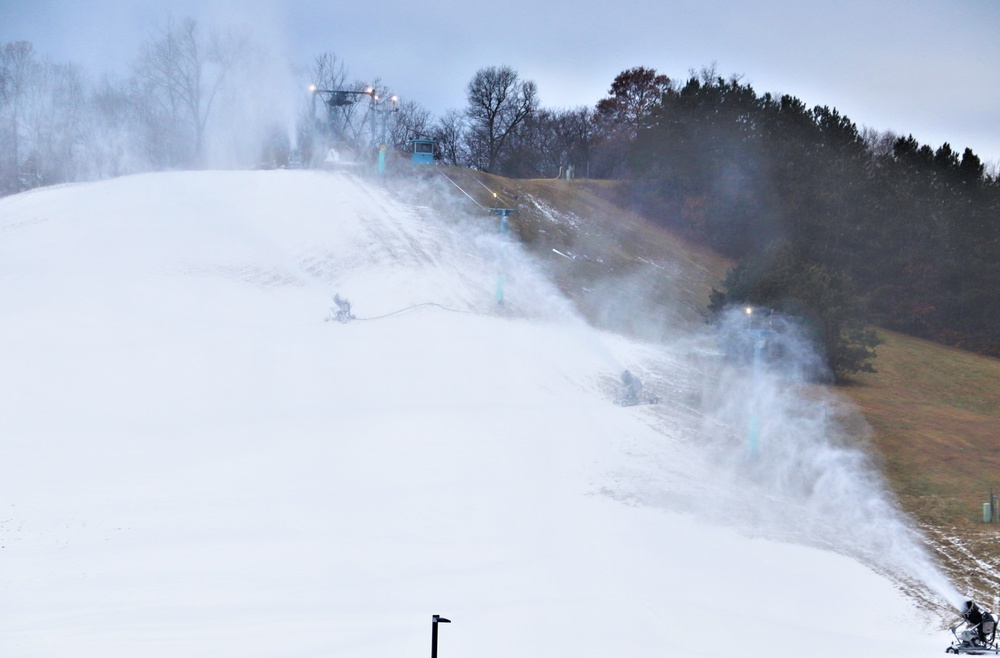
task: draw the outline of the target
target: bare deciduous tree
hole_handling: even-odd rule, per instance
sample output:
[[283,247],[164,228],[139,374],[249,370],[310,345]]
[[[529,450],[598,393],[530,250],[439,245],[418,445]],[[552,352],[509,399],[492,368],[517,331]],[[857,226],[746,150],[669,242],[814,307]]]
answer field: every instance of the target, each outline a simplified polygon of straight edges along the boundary
[[146,98],[144,105],[146,120],[156,125],[155,130],[164,132],[167,139],[165,157],[167,165],[187,165],[199,163],[203,155],[205,129],[212,112],[214,101],[234,66],[245,54],[248,47],[248,37],[234,33],[214,33],[206,40],[202,38],[196,21],[188,17],[178,23],[172,19],[149,41],[143,44],[135,74],[139,87]]
[[506,142],[522,121],[538,108],[537,86],[533,81],[521,80],[517,72],[511,67],[505,66],[483,68],[477,71],[467,88],[468,104],[466,114],[470,122],[470,135],[474,165],[488,172],[494,172]]
[[356,100],[354,95],[346,95],[340,99],[346,105],[328,104],[329,92],[346,89],[348,70],[344,62],[338,60],[334,53],[327,51],[316,56],[310,74],[310,104],[307,112],[308,120],[304,122],[307,126],[300,127],[300,136],[306,136],[309,144],[315,141],[315,133],[327,133],[334,139],[342,139],[344,131],[343,126],[350,122],[351,103],[346,102]]
[[389,144],[397,149],[406,149],[410,139],[429,136],[431,131],[431,113],[413,100],[401,102],[397,112],[393,113],[389,128]]
[[87,163],[87,176],[94,178],[116,176],[146,168],[146,163],[138,159],[138,151],[134,146],[142,141],[137,118],[135,97],[129,82],[106,75],[90,93],[88,121],[84,135]]
[[10,193],[24,188],[20,180],[22,161],[23,111],[33,70],[37,65],[32,44],[26,41],[6,43],[0,53],[0,121],[3,125],[0,129],[0,145],[3,151],[0,155],[0,193]]
[[436,142],[436,148],[442,162],[447,165],[456,166],[465,166],[468,160],[466,147],[467,129],[466,119],[464,114],[455,110],[449,110],[440,118],[432,131],[432,135]]
[[81,69],[73,64],[54,64],[46,59],[34,66],[31,79],[28,85],[23,111],[24,139],[22,175],[30,179],[28,183],[31,187],[76,179],[83,164],[83,152],[87,112],[86,84]]

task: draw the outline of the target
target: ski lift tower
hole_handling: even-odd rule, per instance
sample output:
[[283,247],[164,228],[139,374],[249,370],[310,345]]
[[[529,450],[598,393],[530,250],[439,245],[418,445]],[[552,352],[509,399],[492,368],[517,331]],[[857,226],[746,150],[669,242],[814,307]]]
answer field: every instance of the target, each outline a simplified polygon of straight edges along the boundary
[[[328,128],[331,134],[336,134],[335,118],[337,111],[355,104],[361,96],[369,96],[371,103],[369,110],[371,125],[372,145],[379,150],[378,169],[379,173],[384,173],[386,162],[386,152],[388,148],[388,115],[398,111],[398,97],[394,95],[384,101],[380,99],[376,90],[372,87],[367,87],[363,90],[327,89],[320,89],[314,84],[309,87],[312,97],[312,111],[315,116],[317,96],[321,98],[327,107],[328,115]],[[387,102],[389,106],[383,106],[383,102]]]
[[356,103],[360,96],[364,95],[374,98],[375,94],[374,89],[368,87],[364,91],[337,89],[331,90],[318,88],[314,83],[309,88],[312,99],[312,112],[315,117],[317,96],[321,98],[327,107],[329,128],[332,133],[336,131],[334,124],[337,109],[348,107]]

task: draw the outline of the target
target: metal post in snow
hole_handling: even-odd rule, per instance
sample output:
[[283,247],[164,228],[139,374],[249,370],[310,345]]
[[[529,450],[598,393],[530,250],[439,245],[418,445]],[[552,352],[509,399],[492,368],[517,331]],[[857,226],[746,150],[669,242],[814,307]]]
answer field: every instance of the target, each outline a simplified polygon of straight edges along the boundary
[[438,628],[438,623],[451,623],[449,619],[444,618],[436,614],[432,616],[432,633],[431,654],[431,658],[437,658]]

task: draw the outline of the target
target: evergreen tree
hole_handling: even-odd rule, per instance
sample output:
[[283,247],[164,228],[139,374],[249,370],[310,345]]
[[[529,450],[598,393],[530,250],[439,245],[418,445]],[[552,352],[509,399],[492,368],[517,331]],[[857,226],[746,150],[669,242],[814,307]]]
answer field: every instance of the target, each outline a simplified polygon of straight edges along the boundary
[[709,308],[716,313],[731,305],[750,305],[767,307],[802,320],[810,337],[834,374],[839,378],[858,372],[876,372],[873,362],[876,357],[875,348],[881,341],[869,324],[852,283],[846,275],[830,271],[826,267],[804,260],[790,243],[773,243],[761,254],[743,258],[728,272],[723,284],[725,291],[713,289]]

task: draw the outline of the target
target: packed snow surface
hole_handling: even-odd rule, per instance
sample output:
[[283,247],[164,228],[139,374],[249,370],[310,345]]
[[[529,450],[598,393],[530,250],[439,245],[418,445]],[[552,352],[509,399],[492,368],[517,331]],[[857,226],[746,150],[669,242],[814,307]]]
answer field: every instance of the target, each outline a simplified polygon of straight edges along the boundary
[[[694,330],[662,345],[643,344],[587,326],[522,250],[496,236],[495,218],[409,205],[378,184],[339,172],[169,172],[40,190],[0,200],[0,441],[0,655],[7,657],[146,658],[286,656],[376,658],[428,655],[432,613],[452,620],[438,629],[440,658],[711,656],[903,657],[939,655],[949,639],[904,582],[934,590],[929,578],[906,572],[914,538],[881,538],[880,500],[867,500],[851,534],[818,500],[840,497],[844,453],[830,446],[827,466],[797,452],[794,472],[811,481],[802,501],[786,481],[774,486],[767,457],[741,467],[741,423],[728,417],[711,342]],[[660,405],[623,408],[613,405],[619,373],[628,366],[665,398]],[[762,418],[762,435],[803,420],[800,404]],[[329,321],[334,293],[351,300],[357,320]],[[501,275],[505,304],[495,303]]]

